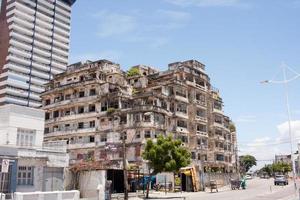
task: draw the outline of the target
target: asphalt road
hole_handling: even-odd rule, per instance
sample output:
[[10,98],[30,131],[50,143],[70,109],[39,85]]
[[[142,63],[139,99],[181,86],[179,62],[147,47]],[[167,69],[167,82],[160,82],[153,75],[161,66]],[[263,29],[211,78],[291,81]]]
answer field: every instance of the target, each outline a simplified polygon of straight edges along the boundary
[[[247,180],[247,186],[246,190],[232,190],[228,187],[221,188],[218,193],[210,193],[210,191],[204,192],[191,193],[171,194],[166,195],[162,193],[158,194],[151,194],[159,199],[164,199],[168,197],[178,197],[183,196],[181,197],[186,197],[186,200],[197,200],[201,199],[206,200],[295,200],[299,200],[299,191],[297,195],[295,192],[293,183],[290,179],[289,185],[285,186],[274,186],[274,178],[266,179],[262,179],[256,178],[251,180]],[[300,185],[297,181],[298,189]],[[173,198],[176,199],[180,198]]]

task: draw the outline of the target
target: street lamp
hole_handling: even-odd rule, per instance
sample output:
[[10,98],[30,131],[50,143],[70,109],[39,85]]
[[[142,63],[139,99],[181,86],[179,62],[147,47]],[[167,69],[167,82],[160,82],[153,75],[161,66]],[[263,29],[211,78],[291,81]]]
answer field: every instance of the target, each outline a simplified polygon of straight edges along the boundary
[[[281,81],[267,80],[260,82],[263,84],[271,83],[278,84],[284,84],[285,95],[286,101],[286,106],[288,118],[288,129],[289,133],[290,147],[292,164],[293,178],[295,193],[296,195],[297,189],[296,183],[296,179],[295,174],[296,176],[295,167],[295,163],[293,157],[293,140],[291,122],[291,116],[289,100],[288,85],[288,83],[295,80],[300,77],[300,74],[293,70],[283,63],[281,66],[283,71],[283,80]],[[292,78],[290,79],[287,79],[287,68],[291,71],[297,75]]]

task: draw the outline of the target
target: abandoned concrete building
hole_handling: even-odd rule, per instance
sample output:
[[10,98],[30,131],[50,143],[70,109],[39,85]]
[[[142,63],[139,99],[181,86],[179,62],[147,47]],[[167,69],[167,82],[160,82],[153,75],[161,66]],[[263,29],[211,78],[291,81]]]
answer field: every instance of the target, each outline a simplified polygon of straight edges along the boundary
[[107,169],[122,169],[122,135],[126,135],[127,150],[126,150],[128,162],[141,168],[146,167],[141,156],[143,145],[147,139],[155,139],[160,134],[164,135],[172,133],[174,137],[181,139],[183,143],[192,153],[193,164],[198,165],[202,171],[212,170],[226,172],[234,172],[236,160],[236,135],[235,130],[230,130],[231,119],[224,114],[222,109],[223,103],[218,91],[211,86],[210,79],[206,73],[204,64],[194,60],[172,63],[168,65],[168,70],[161,72],[150,67],[140,65],[132,67],[127,73],[121,70],[120,65],[106,60],[101,60],[93,62],[77,63],[67,66],[67,71],[57,75],[47,84],[46,89],[42,96],[43,102],[43,108],[46,112],[45,119],[45,141],[67,140],[71,166],[86,163],[97,163],[98,168]]

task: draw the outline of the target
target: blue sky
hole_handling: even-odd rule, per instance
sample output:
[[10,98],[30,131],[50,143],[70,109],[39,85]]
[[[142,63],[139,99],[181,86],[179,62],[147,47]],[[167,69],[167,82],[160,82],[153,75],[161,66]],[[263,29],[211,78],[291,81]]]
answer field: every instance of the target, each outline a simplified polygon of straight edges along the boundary
[[[162,70],[166,69],[168,63],[191,59],[196,59],[204,63],[213,85],[219,89],[224,101],[224,111],[236,122],[241,153],[253,153],[261,160],[274,158],[274,154],[288,152],[288,145],[270,145],[286,141],[287,135],[287,126],[283,124],[287,120],[285,108],[283,85],[263,85],[259,83],[261,80],[270,79],[279,72],[282,61],[300,73],[300,0],[153,0],[149,1],[133,0],[77,0],[73,7],[72,20],[70,62],[90,59],[94,60],[105,58],[120,63],[123,69],[138,64],[150,65]],[[290,83],[289,87],[294,133],[296,138],[300,137],[300,110],[299,99],[300,79]],[[279,75],[274,79],[282,79]],[[289,76],[295,75],[290,72]]]

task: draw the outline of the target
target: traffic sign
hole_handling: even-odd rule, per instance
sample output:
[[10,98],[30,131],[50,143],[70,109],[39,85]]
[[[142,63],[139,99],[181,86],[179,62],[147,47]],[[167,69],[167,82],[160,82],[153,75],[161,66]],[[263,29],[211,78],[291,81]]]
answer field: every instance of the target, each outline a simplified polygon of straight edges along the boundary
[[8,173],[9,169],[9,160],[7,159],[3,159],[2,161],[1,172],[4,173]]

